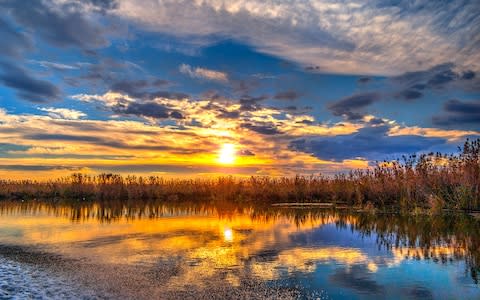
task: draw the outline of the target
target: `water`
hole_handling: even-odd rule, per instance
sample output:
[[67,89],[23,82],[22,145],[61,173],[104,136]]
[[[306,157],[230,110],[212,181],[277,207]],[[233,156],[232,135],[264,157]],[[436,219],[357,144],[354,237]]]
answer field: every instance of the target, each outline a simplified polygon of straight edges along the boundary
[[480,223],[469,215],[429,216],[372,215],[320,209],[244,208],[225,206],[185,205],[173,207],[154,204],[127,206],[117,204],[59,206],[31,203],[27,204],[3,204],[0,208],[0,298],[77,298],[203,298],[215,297],[357,299],[480,299],[480,286],[477,280],[480,258]]

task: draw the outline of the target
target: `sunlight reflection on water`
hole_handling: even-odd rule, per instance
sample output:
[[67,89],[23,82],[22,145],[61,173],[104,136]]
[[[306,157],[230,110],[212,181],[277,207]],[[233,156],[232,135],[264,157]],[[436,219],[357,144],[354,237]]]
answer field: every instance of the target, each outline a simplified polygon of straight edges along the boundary
[[437,217],[426,216],[420,217],[378,216],[342,213],[330,210],[299,210],[242,208],[232,211],[214,207],[175,207],[150,205],[143,207],[117,207],[97,205],[81,206],[52,206],[34,203],[21,205],[4,205],[0,207],[0,244],[36,245],[69,258],[79,258],[93,264],[130,265],[149,270],[169,270],[170,275],[162,277],[161,289],[174,291],[190,287],[205,288],[209,282],[216,281],[235,287],[241,286],[246,278],[279,284],[301,290],[302,295],[323,291],[333,298],[355,297],[422,298],[480,298],[480,289],[477,283],[479,233],[478,222],[465,216]]

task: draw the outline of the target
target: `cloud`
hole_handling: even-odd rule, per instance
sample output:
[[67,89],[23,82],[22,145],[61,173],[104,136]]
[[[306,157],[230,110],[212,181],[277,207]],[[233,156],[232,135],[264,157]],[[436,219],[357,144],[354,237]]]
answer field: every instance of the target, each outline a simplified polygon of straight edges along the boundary
[[432,120],[435,125],[442,126],[456,126],[475,125],[476,128],[480,127],[480,102],[478,101],[473,102],[463,101],[454,99],[446,102],[443,107],[443,113],[438,115],[433,116]]
[[241,149],[238,153],[238,155],[243,156],[255,156],[255,153],[252,151],[248,149]]
[[157,79],[149,81],[150,80],[124,80],[116,82],[111,86],[111,90],[119,92],[123,92],[129,94],[129,95],[133,95],[139,91],[140,90],[151,87],[159,87],[167,85],[169,82],[166,80],[158,79]]
[[358,83],[362,84],[366,84],[372,81],[372,78],[363,76],[363,77],[358,78],[357,81]]
[[82,63],[72,64],[66,64],[54,62],[47,61],[41,60],[42,61],[31,60],[31,62],[39,65],[45,68],[52,69],[60,71],[77,70],[82,66]]
[[479,21],[476,17],[479,7],[477,2],[453,1],[442,2],[423,0],[413,2],[405,0],[387,2],[379,0],[358,3],[349,1],[313,0],[299,2],[268,2],[257,0],[218,1],[214,0],[188,1],[127,0],[119,2],[118,8],[111,13],[125,20],[140,24],[146,29],[176,36],[179,40],[187,41],[193,37],[210,39],[214,42],[222,39],[229,38],[251,45],[259,51],[287,59],[306,66],[315,66],[313,71],[355,74],[395,75],[410,71],[429,68],[450,61],[462,69],[469,68],[476,72],[480,69],[479,32]]
[[165,80],[159,79],[154,79],[152,80],[128,80],[118,81],[111,85],[110,89],[115,92],[123,93],[133,98],[148,100],[152,100],[156,98],[185,99],[190,98],[189,94],[183,93],[166,91],[160,90],[155,89],[169,84],[169,82]]
[[240,116],[241,112],[238,110],[234,110],[230,111],[223,108],[219,108],[218,111],[221,113],[217,116],[220,118],[229,119],[238,119]]
[[59,134],[51,134],[40,133],[36,134],[27,134],[23,136],[24,138],[34,140],[60,141],[70,141],[91,142],[95,142],[99,143],[103,141],[103,139],[99,137],[82,135]]
[[181,64],[179,67],[179,71],[182,73],[187,75],[193,78],[208,80],[213,81],[226,82],[228,81],[228,77],[227,73],[226,73],[219,71],[198,67],[193,67],[187,64]]
[[81,72],[79,76],[67,78],[70,83],[74,86],[78,86],[83,85],[92,88],[99,88],[103,89],[116,83],[124,81],[128,81],[124,78],[139,78],[139,76],[145,76],[145,70],[139,65],[127,60],[116,60],[109,57],[99,59],[99,60],[94,63],[81,63]]
[[[10,15],[22,26],[28,29],[52,44],[61,47],[74,46],[87,49],[104,47],[110,44],[104,35],[104,28],[95,22],[93,16],[89,16],[80,2],[61,3],[52,1],[36,1],[32,2],[7,0],[0,3],[0,6],[4,12]],[[90,4],[106,4],[108,1],[90,1]]]
[[240,125],[242,126],[240,127],[248,129],[255,132],[259,133],[263,135],[274,135],[281,134],[281,131],[278,130],[275,125],[271,124],[265,124],[259,123],[255,124],[249,123],[245,123]]
[[344,117],[348,120],[357,120],[362,119],[365,114],[364,109],[370,105],[380,100],[380,93],[371,92],[369,93],[363,93],[357,94],[350,96],[329,104],[328,109],[336,116],[340,116]]
[[468,70],[462,74],[462,79],[469,80],[471,80],[475,78],[476,77],[476,73],[470,70]]
[[241,104],[240,110],[245,111],[253,111],[258,109],[261,102],[269,98],[267,97],[269,96],[264,95],[253,97],[255,96],[244,95],[239,99],[239,103]]
[[280,92],[274,95],[274,99],[281,100],[288,100],[290,101],[295,100],[300,97],[300,94],[297,92],[293,90],[290,90],[286,91]]
[[12,25],[8,22],[1,18],[0,19],[0,38],[2,42],[0,45],[0,53],[7,56],[18,57],[24,52],[33,48],[33,43],[30,37],[24,32],[14,29]]
[[46,112],[47,112],[50,117],[57,119],[63,119],[76,120],[87,116],[86,114],[80,111],[72,109],[60,108],[56,108],[50,107],[48,108],[39,108],[39,110]]
[[444,91],[444,90],[455,87],[465,90],[480,91],[480,80],[475,76],[476,72],[468,69],[464,70],[460,70],[452,63],[444,63],[428,69],[414,72],[408,72],[398,76],[394,76],[390,78],[391,82],[398,86],[400,90],[396,95],[398,97],[408,101],[414,100],[422,97],[424,90]]
[[116,0],[81,0],[85,3],[87,3],[97,8],[99,8],[103,10],[110,10],[118,8],[118,1]]
[[120,114],[124,116],[135,116],[150,119],[175,119],[177,120],[184,119],[184,114],[181,112],[182,108],[177,106],[179,101],[188,102],[187,95],[167,92],[132,92],[133,95],[123,94],[111,91],[103,95],[93,95],[81,94],[72,96],[73,99],[79,100],[85,102],[100,102],[108,109],[117,114]]
[[294,150],[309,153],[321,159],[327,160],[340,161],[348,159],[361,158],[373,161],[378,160],[382,160],[387,158],[394,159],[395,155],[410,154],[416,153],[420,151],[427,151],[435,147],[444,146],[448,141],[443,138],[418,136],[419,135],[398,135],[392,136],[388,135],[390,128],[387,124],[378,126],[361,128],[356,133],[331,137],[319,137],[299,139],[291,142],[290,147]]
[[57,100],[60,96],[60,90],[54,85],[47,81],[40,80],[33,77],[25,70],[9,63],[0,63],[0,68],[4,71],[0,76],[0,81],[6,86],[16,90],[18,96],[26,100],[39,103]]
[[423,97],[423,93],[417,90],[413,89],[408,89],[402,91],[397,94],[396,93],[396,97],[400,98],[406,101],[410,101],[418,99],[422,97]]
[[30,148],[29,146],[12,144],[8,143],[0,143],[0,155],[3,157],[5,157],[9,155],[13,152],[18,151],[24,151],[29,149]]
[[132,102],[124,104],[119,104],[113,107],[112,110],[117,113],[128,115],[133,115],[150,118],[159,119],[171,118],[176,119],[183,119],[183,115],[179,112],[175,111],[164,105],[156,102],[151,101],[142,103]]
[[170,151],[171,153],[182,154],[188,154],[201,153],[205,151],[202,149],[191,148],[179,149],[166,145],[144,144],[132,144],[116,140],[110,138],[91,136],[80,135],[60,134],[47,134],[40,133],[36,134],[27,134],[23,136],[26,140],[45,141],[76,142],[90,143],[99,146],[103,146],[120,150],[136,150],[159,151]]
[[[457,145],[467,136],[479,136],[479,132],[430,128],[408,127],[370,116],[361,122],[320,123],[313,116],[306,114],[290,114],[280,109],[263,106],[260,99],[255,110],[242,110],[239,102],[231,99],[201,100],[158,98],[147,100],[133,98],[125,94],[111,91],[101,95],[78,95],[73,98],[86,102],[81,106],[101,107],[118,116],[106,120],[83,117],[76,119],[58,118],[54,115],[10,114],[0,108],[0,140],[6,140],[16,147],[6,146],[7,155],[0,156],[0,165],[30,165],[68,166],[86,168],[94,172],[113,170],[124,172],[146,173],[161,170],[174,170],[179,174],[194,175],[197,169],[190,166],[198,166],[204,172],[225,173],[217,168],[217,155],[220,145],[227,143],[235,144],[239,154],[234,174],[262,174],[283,175],[329,173],[333,174],[347,170],[367,167],[369,159],[377,159],[403,151],[410,153],[417,149],[443,149],[447,142]],[[234,114],[229,118],[221,118],[230,112]],[[45,177],[60,176],[51,174],[44,173]],[[357,159],[356,155],[367,157]]]

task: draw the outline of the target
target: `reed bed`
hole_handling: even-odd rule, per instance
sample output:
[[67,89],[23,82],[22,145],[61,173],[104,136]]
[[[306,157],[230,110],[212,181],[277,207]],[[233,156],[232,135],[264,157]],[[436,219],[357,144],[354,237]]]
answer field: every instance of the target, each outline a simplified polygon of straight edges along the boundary
[[405,156],[393,161],[379,162],[370,169],[358,170],[329,177],[321,175],[311,176],[277,177],[253,176],[249,178],[223,177],[212,179],[167,179],[155,176],[145,177],[110,174],[102,174],[94,176],[76,173],[64,178],[42,182],[30,180],[0,180],[0,200],[19,201],[39,200],[53,202],[78,201],[93,201],[108,202],[113,201],[130,202],[163,201],[167,202],[196,201],[264,204],[268,205],[280,202],[322,202],[373,209],[378,208],[395,207],[411,210],[427,208],[436,213],[444,209],[480,210],[480,139],[477,140],[467,140],[457,153],[448,155],[439,153]]

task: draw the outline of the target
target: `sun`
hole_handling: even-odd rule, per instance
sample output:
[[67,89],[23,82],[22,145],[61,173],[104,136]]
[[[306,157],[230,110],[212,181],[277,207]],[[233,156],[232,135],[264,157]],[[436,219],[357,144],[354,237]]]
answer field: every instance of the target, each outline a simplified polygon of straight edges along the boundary
[[235,146],[233,144],[225,143],[227,144],[223,144],[222,147],[219,152],[218,162],[224,164],[233,164],[235,160],[236,156]]

